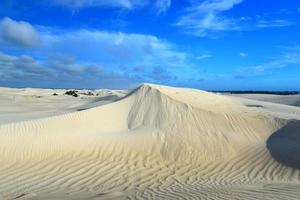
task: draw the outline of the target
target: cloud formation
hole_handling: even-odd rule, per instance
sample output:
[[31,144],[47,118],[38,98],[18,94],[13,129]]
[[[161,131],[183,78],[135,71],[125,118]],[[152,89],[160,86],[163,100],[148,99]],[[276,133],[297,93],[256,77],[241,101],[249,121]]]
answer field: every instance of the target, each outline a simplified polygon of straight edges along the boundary
[[279,27],[283,27],[288,26],[293,24],[293,23],[287,20],[280,19],[276,19],[274,20],[258,20],[257,24],[255,25],[259,28],[266,28]]
[[157,10],[157,14],[161,14],[164,13],[170,8],[171,4],[171,0],[157,0],[155,4],[155,6]]
[[61,59],[53,60],[36,60],[30,56],[26,55],[15,56],[0,52],[0,63],[1,67],[0,72],[3,81],[5,80],[9,81],[14,79],[17,80],[23,79],[28,80],[44,80],[49,79],[53,81],[56,80],[62,80],[65,78],[71,78],[74,76],[79,76],[75,78],[87,75],[100,75],[102,71],[100,66],[79,64],[72,61],[68,61]]
[[299,67],[300,65],[300,48],[294,48],[284,53],[276,58],[273,59],[269,62],[258,65],[240,68],[237,72],[236,77],[243,76],[241,77],[252,76],[265,75],[265,74],[274,72],[275,71],[285,68],[292,67]]
[[201,37],[211,36],[211,34],[224,31],[250,31],[267,28],[278,27],[283,27],[292,25],[293,23],[288,20],[282,19],[266,19],[258,15],[253,17],[251,16],[229,17],[226,13],[235,7],[244,2],[244,0],[205,0],[200,2],[198,1],[191,1],[191,6],[186,9],[183,14],[179,18],[175,24],[175,26],[181,27],[184,31],[190,34]]
[[201,60],[209,58],[213,57],[212,56],[211,54],[203,54],[196,57],[197,60]]
[[41,65],[41,63],[33,59],[32,57],[24,55],[20,56],[14,56],[6,54],[2,52],[0,52],[0,67],[1,65],[0,71],[1,81],[9,81],[23,79],[33,80],[34,79],[42,80],[45,76],[51,76],[55,75],[53,69],[48,68]]
[[67,32],[62,32],[61,34],[53,33],[44,33],[43,38],[48,42],[44,49],[53,52],[69,54],[79,59],[83,59],[87,58],[94,61],[110,63],[114,63],[118,62],[119,64],[126,63],[152,64],[157,63],[165,63],[167,62],[177,66],[181,64],[185,58],[185,53],[175,50],[175,46],[168,42],[160,39],[153,35],[133,34],[118,32],[97,31],[84,29],[78,30]]
[[103,66],[97,64],[76,62],[75,60],[70,60],[67,58],[39,60],[27,55],[15,56],[0,52],[0,84],[5,85],[12,83],[16,86],[23,86],[53,87],[57,87],[59,82],[59,87],[93,88],[96,87],[125,87],[132,82],[128,80],[128,78],[106,70]]
[[247,57],[249,55],[243,52],[241,52],[238,54],[242,57]]
[[48,0],[52,5],[63,6],[64,6],[73,10],[75,9],[79,9],[91,7],[106,7],[123,9],[132,10],[130,9],[141,8],[149,5],[153,5],[156,10],[157,14],[162,14],[166,12],[169,8],[171,5],[171,0],[156,0],[152,1],[148,0],[53,0]]
[[[49,27],[42,27],[38,32],[37,36],[41,41],[39,46],[34,49],[27,48],[26,55],[14,55],[3,52],[5,48],[0,47],[1,55],[0,59],[1,75],[5,76],[5,80],[13,81],[16,80],[40,80],[49,81],[54,79],[61,80],[68,80],[72,81],[84,79],[98,81],[96,80],[121,79],[127,79],[127,82],[158,82],[165,78],[165,81],[175,80],[177,75],[181,69],[191,67],[186,53],[178,50],[175,45],[169,42],[152,35],[137,34],[81,29],[69,31],[65,31]],[[34,29],[34,25],[26,24]],[[13,43],[17,49],[19,44]],[[14,21],[17,25],[21,22]]]
[[207,0],[195,3],[192,3],[191,7],[187,8],[184,14],[179,19],[176,24],[176,26],[182,27],[188,31],[196,35],[201,36],[206,36],[209,31],[237,30],[241,28],[237,26],[237,25],[234,19],[228,18],[222,15],[223,12],[231,9],[235,6],[243,2],[243,0]]
[[53,0],[55,1],[50,1],[52,4],[69,7],[69,8],[74,9],[88,7],[100,7],[98,6],[110,7],[121,8],[130,9],[148,4],[148,0]]
[[37,31],[33,26],[26,22],[22,21],[16,21],[6,17],[0,21],[0,42],[19,47],[33,47],[38,45],[40,41],[39,33]]

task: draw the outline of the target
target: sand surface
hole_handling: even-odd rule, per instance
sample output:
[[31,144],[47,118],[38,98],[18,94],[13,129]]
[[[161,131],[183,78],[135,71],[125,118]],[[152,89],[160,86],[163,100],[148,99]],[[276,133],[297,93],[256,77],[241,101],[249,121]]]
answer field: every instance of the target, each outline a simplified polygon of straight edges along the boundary
[[[106,89],[94,90],[77,90],[78,97],[74,97],[69,95],[65,95],[66,89],[49,89],[27,88],[18,89],[16,88],[8,88],[0,87],[0,124],[12,122],[16,122],[21,121],[32,119],[38,119],[44,117],[48,117],[67,113],[79,111],[90,108],[110,103],[124,96],[129,92],[124,90],[110,90]],[[87,92],[91,92],[89,96]]]
[[[177,88],[148,84],[144,84],[126,96],[115,101],[101,105],[90,104],[92,100],[61,96],[36,98],[31,95],[40,95],[43,90],[38,90],[36,94],[32,88],[17,92],[7,88],[1,88],[0,105],[0,126],[0,199],[155,199],[245,199],[280,200],[300,198],[300,167],[299,163],[300,113],[299,107],[229,96],[215,94],[193,89]],[[44,89],[43,96],[53,93]],[[17,96],[16,100],[6,101],[13,96]],[[34,108],[37,114],[31,115]],[[29,94],[30,100],[25,100]]]
[[[230,94],[232,96],[235,96],[245,98],[262,101],[270,102],[275,103],[288,105],[300,107],[300,94],[290,95],[281,95],[263,94]],[[228,94],[226,94],[224,95],[230,95]]]

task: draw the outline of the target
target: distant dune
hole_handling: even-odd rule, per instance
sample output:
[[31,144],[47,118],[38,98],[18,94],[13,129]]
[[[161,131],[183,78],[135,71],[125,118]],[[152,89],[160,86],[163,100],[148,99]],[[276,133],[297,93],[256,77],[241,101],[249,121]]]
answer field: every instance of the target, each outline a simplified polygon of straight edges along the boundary
[[[258,94],[252,93],[254,94],[231,94],[230,95],[245,98],[247,98],[255,100],[270,102],[275,103],[288,105],[300,107],[300,94],[285,95],[267,94]],[[227,95],[229,95],[230,94],[226,94]]]
[[0,127],[0,199],[132,199],[268,199],[300,199],[300,172],[296,156],[288,156],[282,159],[282,152],[299,155],[299,147],[294,143],[300,139],[300,108],[296,107],[216,94],[193,89],[171,87],[149,84],[144,84],[124,97],[103,105],[88,106],[78,111],[60,113],[56,116],[44,115],[24,122],[26,115],[18,122],[14,121],[12,112],[11,120],[6,118]]
[[[129,91],[121,90],[110,90],[106,89],[94,90],[78,90],[56,89],[23,88],[8,88],[0,87],[0,124],[11,122],[15,122],[32,119],[37,119],[42,117],[46,117],[78,111],[110,103],[126,95]],[[69,91],[77,91],[77,97],[73,97],[72,95],[65,95]]]

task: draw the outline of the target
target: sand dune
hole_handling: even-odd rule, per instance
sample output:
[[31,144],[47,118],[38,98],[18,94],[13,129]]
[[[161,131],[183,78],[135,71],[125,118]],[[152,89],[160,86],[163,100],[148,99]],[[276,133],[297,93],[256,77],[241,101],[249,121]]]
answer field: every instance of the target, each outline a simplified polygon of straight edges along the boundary
[[[22,121],[30,119],[38,119],[42,117],[46,117],[58,115],[72,112],[86,109],[102,105],[113,102],[117,99],[122,97],[128,93],[128,91],[118,90],[109,90],[105,89],[95,90],[78,90],[79,97],[77,98],[67,95],[65,95],[66,89],[50,89],[28,88],[6,88],[0,87],[0,124]],[[89,92],[92,92],[93,95],[85,95]],[[52,94],[56,94],[55,96]]]
[[[277,145],[280,138],[284,138],[284,145],[290,145],[289,141],[300,140],[299,130],[300,108],[274,104],[268,104],[263,107],[249,107],[249,103],[257,104],[262,102],[240,99],[191,89],[177,88],[148,84],[144,84],[125,97],[115,102],[76,112],[40,119],[0,125],[0,199],[196,199],[300,199],[300,169],[287,163],[298,163],[294,155],[284,160],[278,158],[283,147]],[[297,144],[293,149],[283,150],[299,155]],[[288,109],[293,111],[290,115]]]
[[265,94],[225,94],[228,95],[235,96],[245,98],[262,101],[270,102],[279,104],[283,104],[288,105],[300,107],[300,94],[288,95],[283,95]]

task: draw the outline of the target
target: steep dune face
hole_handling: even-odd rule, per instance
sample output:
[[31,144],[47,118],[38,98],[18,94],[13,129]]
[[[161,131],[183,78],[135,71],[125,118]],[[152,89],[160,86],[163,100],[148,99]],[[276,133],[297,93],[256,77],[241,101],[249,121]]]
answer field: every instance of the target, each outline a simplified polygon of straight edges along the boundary
[[199,91],[185,91],[181,89],[168,88],[154,85],[144,85],[137,91],[134,103],[130,111],[128,119],[129,128],[132,129],[144,126],[158,129],[155,133],[162,146],[161,152],[167,157],[172,157],[173,159],[190,160],[208,161],[229,158],[235,156],[240,150],[265,140],[273,132],[284,124],[284,120],[268,117],[251,111],[228,98],[210,93]]
[[145,84],[123,99],[113,103],[75,113],[43,119],[0,126],[0,197],[11,199],[17,198],[34,199],[127,199],[226,199],[284,199],[288,195],[289,199],[299,199],[300,170],[286,167],[273,159],[266,147],[266,142],[270,135],[288,123],[287,119],[281,119],[245,106],[230,98],[197,90],[172,88],[163,86]]
[[267,141],[267,147],[273,157],[279,162],[283,163],[288,166],[295,168],[300,169],[300,159],[299,161],[300,155],[300,121],[294,120],[292,120],[285,126],[278,130],[269,137]]

